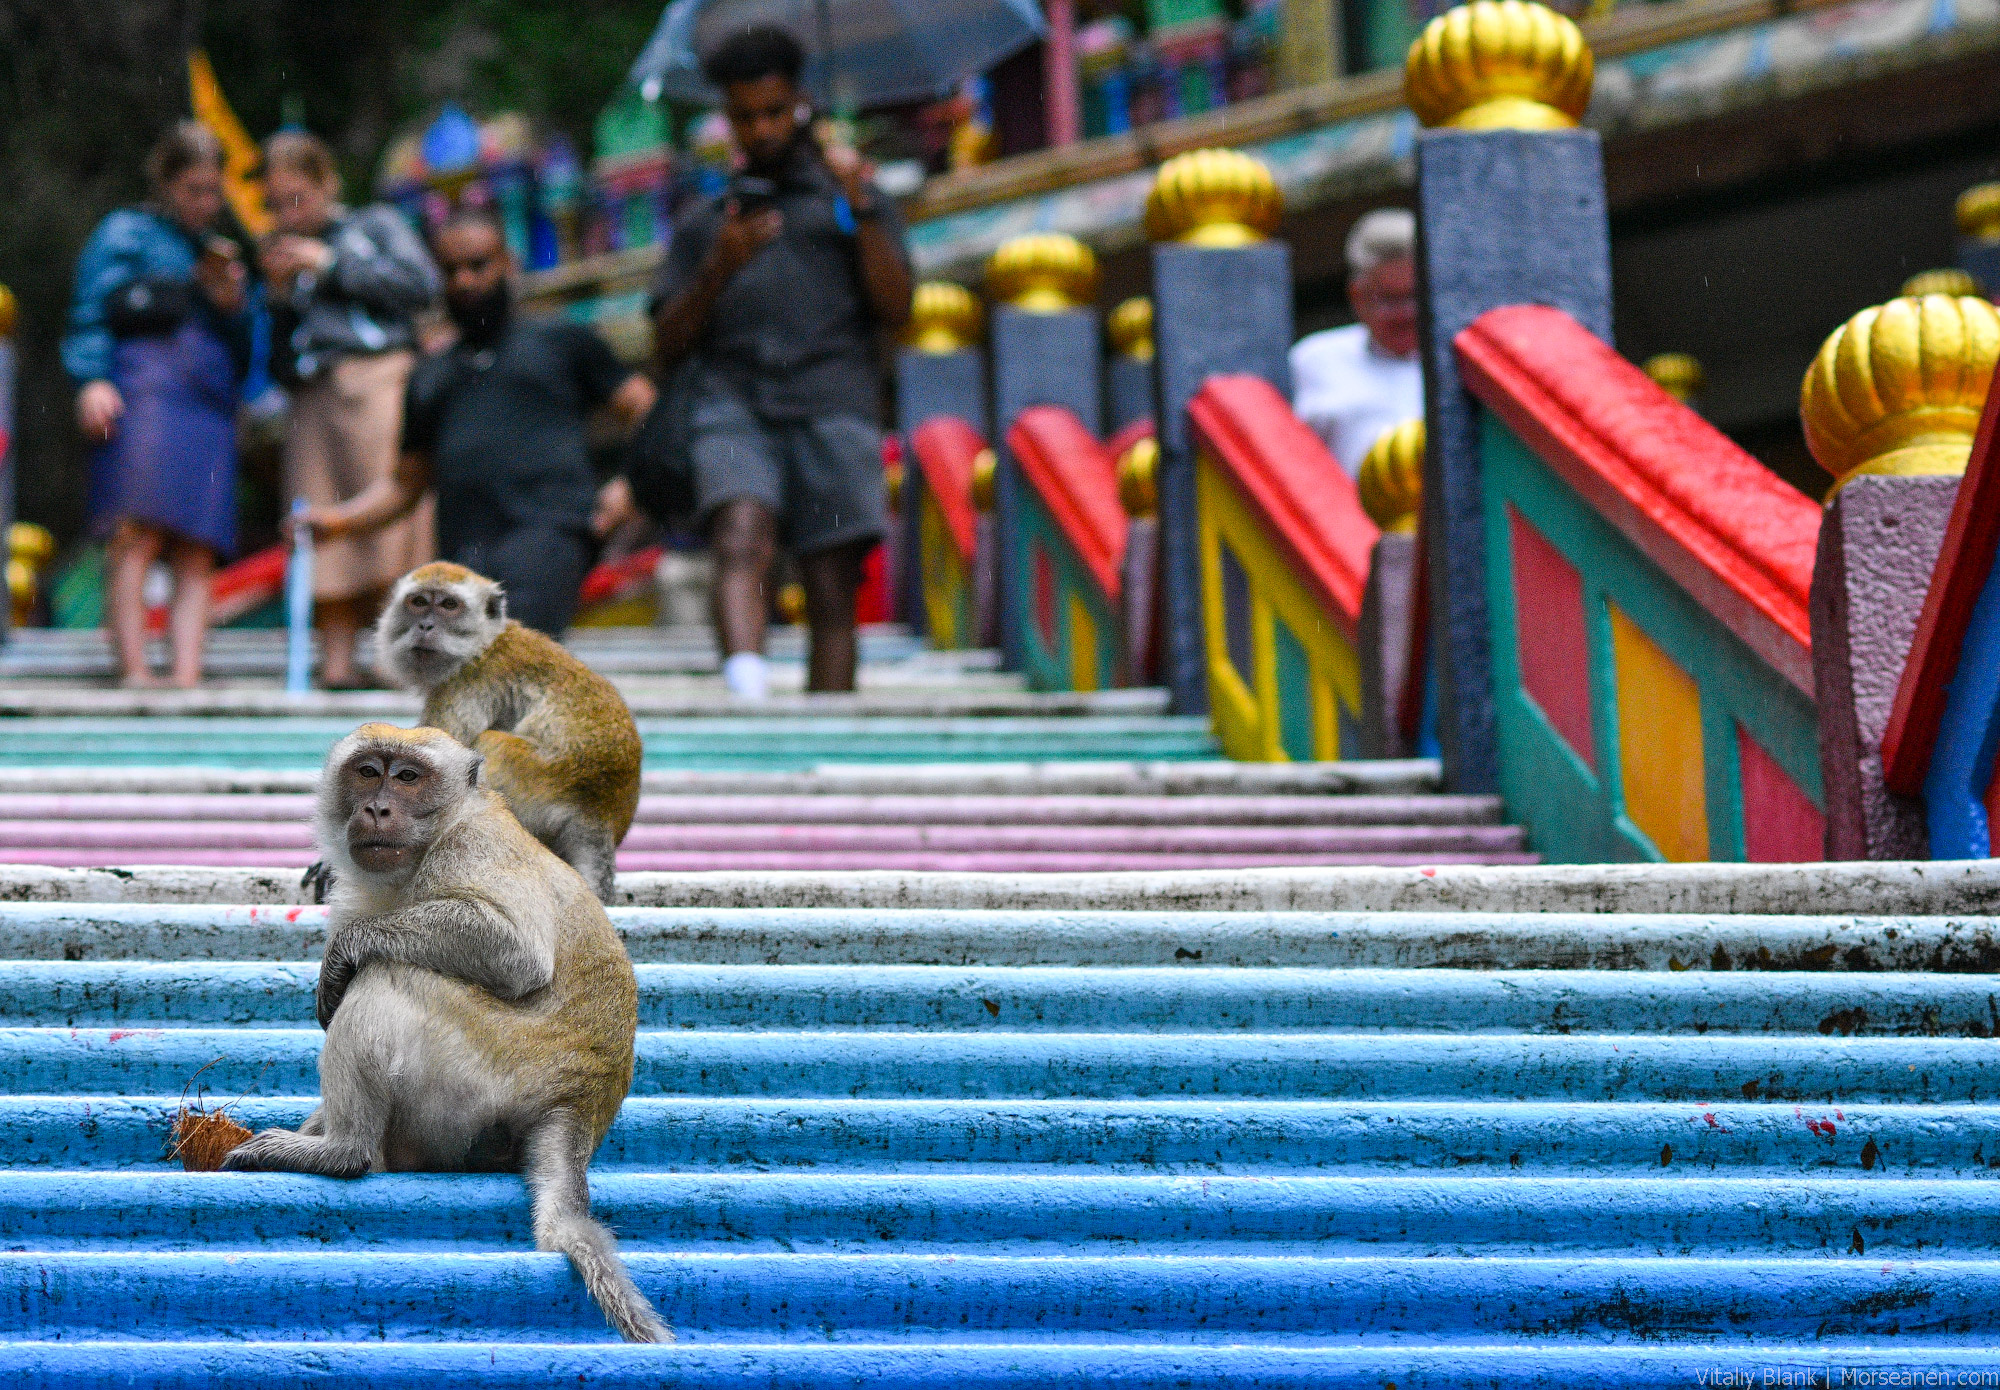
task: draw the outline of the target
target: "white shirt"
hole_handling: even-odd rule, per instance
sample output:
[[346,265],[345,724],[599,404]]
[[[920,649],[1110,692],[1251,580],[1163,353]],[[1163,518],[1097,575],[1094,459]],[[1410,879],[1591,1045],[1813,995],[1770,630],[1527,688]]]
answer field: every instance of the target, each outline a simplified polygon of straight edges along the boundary
[[1346,472],[1355,477],[1367,452],[1379,436],[1402,421],[1424,414],[1420,357],[1395,358],[1381,352],[1370,339],[1366,326],[1359,323],[1306,336],[1291,348],[1289,358],[1293,380],[1295,413],[1317,432]]

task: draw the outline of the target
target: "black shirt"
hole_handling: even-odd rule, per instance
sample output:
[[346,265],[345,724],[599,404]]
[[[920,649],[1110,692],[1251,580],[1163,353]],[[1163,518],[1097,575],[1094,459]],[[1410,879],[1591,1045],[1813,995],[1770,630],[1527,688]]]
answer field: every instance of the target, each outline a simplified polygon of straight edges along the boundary
[[461,343],[422,362],[411,376],[405,404],[403,448],[427,455],[436,492],[440,551],[451,556],[470,540],[530,524],[587,531],[597,486],[585,439],[588,412],[608,401],[633,373],[591,329],[562,320],[515,320],[493,342]]
[[[880,382],[875,354],[875,323],[863,286],[854,217],[841,187],[807,138],[799,139],[784,165],[768,175],[777,186],[783,230],[727,284],[694,353],[759,415],[771,420],[795,420],[845,414],[874,419],[879,413]],[[725,215],[726,195],[700,204],[678,219],[652,295],[656,308],[694,283]],[[902,224],[892,200],[881,197],[878,215],[899,247],[903,245]]]

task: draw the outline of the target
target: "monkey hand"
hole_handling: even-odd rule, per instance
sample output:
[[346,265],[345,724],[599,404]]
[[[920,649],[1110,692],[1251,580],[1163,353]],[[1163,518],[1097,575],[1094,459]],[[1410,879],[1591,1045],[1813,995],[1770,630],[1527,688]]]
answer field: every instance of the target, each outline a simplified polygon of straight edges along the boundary
[[357,963],[348,952],[330,941],[322,962],[316,993],[316,1014],[319,1025],[324,1029],[328,1027],[356,973]]
[[310,893],[312,902],[317,905],[323,905],[335,881],[334,868],[324,860],[319,860],[308,867],[301,878],[300,885],[302,891]]

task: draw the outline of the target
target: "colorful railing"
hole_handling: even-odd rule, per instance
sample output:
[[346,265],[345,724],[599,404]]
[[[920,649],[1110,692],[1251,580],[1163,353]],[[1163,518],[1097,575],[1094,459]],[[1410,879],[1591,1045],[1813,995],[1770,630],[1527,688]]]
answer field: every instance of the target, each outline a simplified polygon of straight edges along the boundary
[[1465,385],[1488,410],[1481,439],[1488,601],[1502,796],[1542,852],[1558,860],[1816,860],[1822,857],[1823,818],[1808,601],[1820,511],[1560,310],[1523,304],[1484,313],[1454,342]]
[[1354,483],[1276,389],[1257,376],[1211,377],[1187,408],[1197,447],[1196,480],[1199,559],[1211,717],[1218,739],[1229,757],[1265,761],[1332,759],[1357,751],[1362,699],[1357,637],[1369,556],[1380,533],[1362,510]]
[[1120,501],[1116,458],[1070,411],[1058,406],[1033,406],[1017,415],[1006,440],[1023,478],[1013,572],[1000,579],[1021,594],[1023,668],[1031,687],[1045,690],[1098,690],[1125,683],[1127,665],[1122,601],[1128,518]]
[[966,422],[949,416],[934,416],[910,433],[910,453],[922,479],[920,487],[904,490],[919,509],[917,535],[921,591],[930,644],[942,650],[979,646],[981,634],[974,582],[978,563],[978,520],[973,493],[984,455],[986,471],[991,472],[991,453],[982,437]]

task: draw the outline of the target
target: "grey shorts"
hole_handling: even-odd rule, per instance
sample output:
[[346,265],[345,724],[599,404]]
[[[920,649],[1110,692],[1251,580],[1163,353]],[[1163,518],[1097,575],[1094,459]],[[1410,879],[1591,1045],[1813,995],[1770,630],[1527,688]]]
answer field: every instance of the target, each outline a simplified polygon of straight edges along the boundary
[[717,506],[748,497],[768,505],[778,518],[780,539],[797,554],[810,554],[856,540],[880,538],[886,531],[886,504],[881,449],[883,433],[874,423],[856,416],[838,415],[793,422],[773,422],[760,419],[732,396],[709,392],[695,402],[691,417],[691,455],[698,522],[705,530]]

